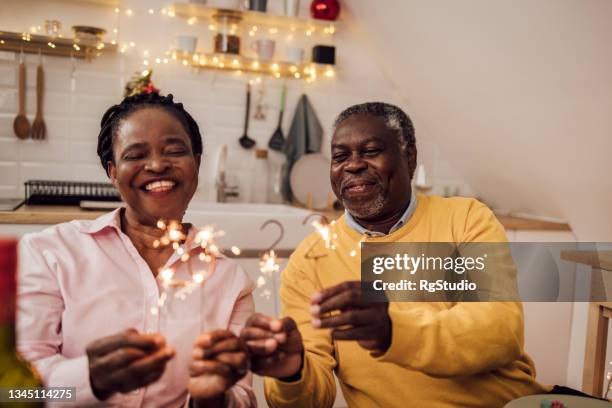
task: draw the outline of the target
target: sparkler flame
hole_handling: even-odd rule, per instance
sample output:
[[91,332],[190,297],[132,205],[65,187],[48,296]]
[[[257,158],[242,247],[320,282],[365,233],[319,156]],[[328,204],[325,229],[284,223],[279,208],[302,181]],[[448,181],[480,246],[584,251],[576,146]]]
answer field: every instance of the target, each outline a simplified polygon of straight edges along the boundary
[[[163,231],[163,235],[157,240],[153,241],[154,248],[171,245],[176,255],[180,256],[180,261],[187,264],[191,279],[187,280],[178,279],[173,268],[163,268],[159,271],[162,285],[165,290],[162,292],[158,301],[158,307],[151,308],[151,314],[157,315],[166,302],[170,288],[173,288],[173,298],[184,300],[193,290],[204,282],[214,268],[215,260],[214,256],[219,256],[222,252],[215,242],[215,238],[225,235],[224,231],[219,230],[215,230],[213,226],[205,226],[197,231],[194,238],[194,242],[201,247],[201,251],[198,255],[198,259],[209,264],[208,270],[200,271],[193,271],[192,268],[190,249],[180,245],[187,240],[187,236],[183,232],[183,227],[179,222],[159,220],[156,225]],[[240,254],[240,249],[234,245],[230,250],[235,254]]]

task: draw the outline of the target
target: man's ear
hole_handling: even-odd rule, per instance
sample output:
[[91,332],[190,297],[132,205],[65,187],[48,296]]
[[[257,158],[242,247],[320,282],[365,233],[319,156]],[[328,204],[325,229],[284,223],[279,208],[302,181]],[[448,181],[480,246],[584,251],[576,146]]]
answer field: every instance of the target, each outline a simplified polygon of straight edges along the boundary
[[112,184],[117,188],[117,172],[116,167],[113,161],[109,161],[107,164],[107,173],[109,177]]

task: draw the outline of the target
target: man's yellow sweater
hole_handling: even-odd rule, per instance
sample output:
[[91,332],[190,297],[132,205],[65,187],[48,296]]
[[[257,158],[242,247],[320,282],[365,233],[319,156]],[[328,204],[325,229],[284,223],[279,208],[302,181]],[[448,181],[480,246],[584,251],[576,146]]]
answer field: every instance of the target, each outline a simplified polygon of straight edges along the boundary
[[[293,317],[303,338],[305,349],[303,370],[299,381],[289,383],[266,377],[264,392],[271,407],[331,407],[335,399],[336,389],[333,372],[337,375],[349,407],[420,407],[429,408],[472,407],[495,408],[521,396],[548,391],[536,382],[534,364],[524,351],[522,304],[511,302],[419,303],[397,302],[389,304],[389,314],[392,324],[392,342],[387,352],[379,358],[372,357],[354,341],[332,341],[329,329],[313,329],[309,311],[311,295],[315,292],[348,280],[360,280],[360,257],[350,255],[363,237],[347,225],[343,216],[333,227],[338,236],[335,250],[326,249],[319,235],[315,233],[306,238],[293,253],[283,274],[280,292],[284,316]],[[505,232],[491,211],[477,200],[465,198],[444,198],[433,196],[418,196],[416,212],[401,228],[383,237],[365,238],[369,242],[507,242]]]

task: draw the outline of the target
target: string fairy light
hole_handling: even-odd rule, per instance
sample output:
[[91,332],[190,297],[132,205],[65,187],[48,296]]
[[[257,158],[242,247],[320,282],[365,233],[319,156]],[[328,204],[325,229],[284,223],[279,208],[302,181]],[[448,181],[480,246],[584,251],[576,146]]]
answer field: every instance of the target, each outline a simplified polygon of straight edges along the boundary
[[[133,18],[137,16],[144,16],[156,18],[176,17],[180,13],[187,25],[194,26],[203,22],[191,11],[176,10],[172,7],[160,8],[154,8],[148,7],[140,9],[132,7],[113,7],[111,8],[117,16],[116,26],[111,31],[116,37],[110,41],[111,45],[117,46],[119,53],[134,55],[133,52],[140,53],[143,68],[148,67],[153,62],[157,64],[168,64],[175,61],[184,66],[198,66],[203,67],[207,65],[207,60],[202,56],[194,53],[192,64],[187,60],[184,52],[178,55],[176,51],[165,53],[167,57],[154,55],[158,52],[151,53],[149,49],[138,49],[136,42],[126,38],[119,38],[119,24],[123,18]],[[261,71],[275,78],[286,77],[305,80],[309,82],[315,81],[318,73],[325,78],[332,78],[336,75],[332,67],[309,67],[302,64],[295,65],[280,61],[273,61],[262,63],[256,60],[240,56],[227,61],[210,56],[213,61],[214,68],[229,68],[238,76],[242,76],[243,68],[253,71]],[[248,35],[252,37],[263,32],[274,35],[279,34],[283,35],[286,42],[292,42],[300,27],[304,29],[303,33],[309,38],[316,33],[322,35],[333,35],[336,30],[334,24],[318,25],[307,24],[305,19],[301,25],[280,26],[263,23],[263,27],[255,24],[248,24],[248,17],[246,22]],[[217,31],[219,27],[212,21],[206,25],[210,31]],[[31,35],[28,31],[21,34],[22,41],[31,41]],[[107,44],[100,42],[92,46],[98,51],[102,51]],[[75,51],[82,51],[83,45],[76,41],[72,46]],[[239,28],[239,24],[232,24],[229,31],[236,35]],[[34,34],[40,32],[43,28],[33,25],[30,29]],[[51,48],[55,48],[56,44],[51,39],[46,45]],[[101,52],[94,52],[93,55],[99,56]]]

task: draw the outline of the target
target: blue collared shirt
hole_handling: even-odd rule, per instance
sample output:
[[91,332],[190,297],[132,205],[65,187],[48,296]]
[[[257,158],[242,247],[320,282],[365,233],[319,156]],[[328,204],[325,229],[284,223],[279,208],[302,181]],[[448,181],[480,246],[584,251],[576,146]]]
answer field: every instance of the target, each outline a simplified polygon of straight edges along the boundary
[[[404,212],[398,222],[393,225],[389,231],[389,234],[397,230],[403,226],[410,218],[413,214],[416,208],[417,204],[417,199],[414,191],[412,191],[409,205]],[[381,232],[373,231],[368,230],[358,223],[354,218],[349,212],[345,210],[345,217],[347,225],[356,231],[360,234],[364,234],[373,237],[379,237],[383,236],[388,235]]]

